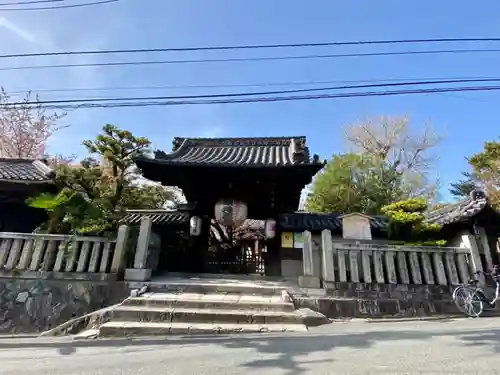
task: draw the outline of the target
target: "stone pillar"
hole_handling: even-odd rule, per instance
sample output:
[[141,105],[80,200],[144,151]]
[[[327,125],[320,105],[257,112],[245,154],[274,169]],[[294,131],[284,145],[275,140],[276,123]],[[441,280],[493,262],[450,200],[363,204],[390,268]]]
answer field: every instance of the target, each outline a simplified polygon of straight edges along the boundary
[[480,242],[481,242],[482,248],[484,252],[486,261],[486,269],[491,270],[493,267],[493,260],[491,251],[488,240],[487,234],[484,227],[477,227],[477,230]]
[[[481,259],[476,241],[475,236],[471,234],[462,234],[462,244],[469,249],[470,253],[470,260],[472,267],[473,272],[482,271],[483,269]],[[481,285],[484,285],[485,281],[484,275],[474,275],[479,281]]]
[[139,233],[134,260],[134,265],[132,269],[125,269],[125,280],[130,281],[147,281],[151,279],[152,270],[148,266],[148,252],[151,234],[152,222],[151,218],[145,216],[141,221]]
[[322,271],[323,287],[333,287],[333,283],[335,282],[334,263],[334,254],[333,247],[332,238],[330,230],[324,229],[321,234],[321,252],[322,258],[321,262],[322,266]]
[[314,277],[313,257],[312,246],[313,248],[312,240],[312,236],[309,231],[305,231],[303,235],[304,243],[302,251],[303,257],[303,275],[299,277],[298,282],[300,287],[305,288],[321,288],[320,278],[315,276]]
[[129,234],[130,230],[127,225],[121,225],[118,230],[115,248],[112,261],[110,272],[112,273],[121,274],[125,267],[126,253]]

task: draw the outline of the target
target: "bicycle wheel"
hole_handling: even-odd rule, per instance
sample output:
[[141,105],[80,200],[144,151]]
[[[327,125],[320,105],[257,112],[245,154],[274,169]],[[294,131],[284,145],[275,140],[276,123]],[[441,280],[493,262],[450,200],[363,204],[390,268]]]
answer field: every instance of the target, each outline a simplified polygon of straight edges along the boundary
[[458,309],[467,315],[471,317],[478,317],[482,313],[483,309],[483,302],[481,293],[478,292],[478,289],[467,286],[458,286],[453,293],[453,299]]
[[457,307],[461,312],[466,313],[466,306],[468,303],[469,298],[471,297],[475,290],[471,290],[472,288],[462,285],[458,285],[453,292],[452,297],[454,302]]
[[483,311],[484,305],[484,293],[480,290],[476,290],[472,296],[469,302],[467,314],[472,317],[479,317]]

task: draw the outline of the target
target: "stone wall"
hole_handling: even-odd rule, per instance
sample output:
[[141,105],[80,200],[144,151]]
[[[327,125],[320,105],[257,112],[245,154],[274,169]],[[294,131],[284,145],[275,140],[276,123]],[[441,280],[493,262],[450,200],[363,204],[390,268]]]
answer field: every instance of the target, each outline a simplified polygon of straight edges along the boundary
[[81,316],[104,307],[120,302],[128,296],[128,289],[125,283],[70,281],[47,280],[37,279],[0,279],[0,334],[27,333],[43,332],[76,317]]
[[334,283],[332,288],[321,293],[315,292],[303,293],[295,292],[293,298],[298,308],[307,307],[320,312],[330,318],[369,318],[392,317],[412,317],[460,313],[452,300],[452,286],[428,285],[376,284],[356,283]]

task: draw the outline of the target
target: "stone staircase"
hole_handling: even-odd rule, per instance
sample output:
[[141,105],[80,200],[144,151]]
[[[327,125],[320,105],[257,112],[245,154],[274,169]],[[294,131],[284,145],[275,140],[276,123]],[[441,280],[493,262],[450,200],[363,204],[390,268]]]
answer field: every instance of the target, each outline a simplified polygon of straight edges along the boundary
[[296,310],[292,301],[285,289],[280,287],[256,285],[251,283],[222,283],[201,281],[196,283],[149,284],[147,292],[138,296],[130,297],[119,306],[107,312],[103,323],[98,329],[98,337],[148,336],[153,335],[186,334],[211,334],[278,332],[307,332],[307,326],[324,324],[330,322],[326,317],[309,309]]

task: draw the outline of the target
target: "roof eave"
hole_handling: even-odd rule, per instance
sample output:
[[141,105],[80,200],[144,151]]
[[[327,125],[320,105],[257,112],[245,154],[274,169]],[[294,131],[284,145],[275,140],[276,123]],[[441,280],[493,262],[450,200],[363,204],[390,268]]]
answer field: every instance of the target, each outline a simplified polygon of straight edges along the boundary
[[5,183],[19,184],[30,185],[35,184],[38,185],[51,185],[55,184],[53,180],[24,180],[4,179],[0,179],[0,183]]
[[266,169],[301,168],[309,168],[316,169],[317,172],[321,170],[324,166],[324,163],[314,163],[280,164],[275,165],[269,164],[250,164],[206,163],[181,162],[165,159],[156,159],[144,157],[138,157],[133,160],[137,164],[144,163],[149,164],[153,164],[177,167],[181,168],[184,167],[210,167],[233,168],[257,168]]
[[469,220],[480,214],[484,209],[490,206],[488,199],[485,195],[476,199],[472,198],[472,192],[470,197],[450,205],[428,213],[425,216],[424,222],[431,224],[448,225],[455,224]]

